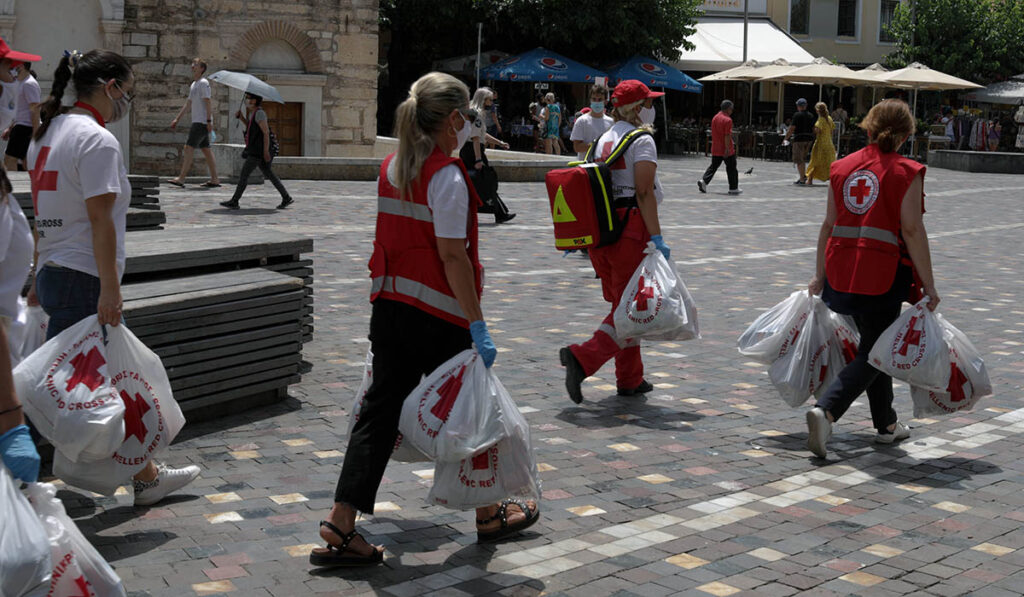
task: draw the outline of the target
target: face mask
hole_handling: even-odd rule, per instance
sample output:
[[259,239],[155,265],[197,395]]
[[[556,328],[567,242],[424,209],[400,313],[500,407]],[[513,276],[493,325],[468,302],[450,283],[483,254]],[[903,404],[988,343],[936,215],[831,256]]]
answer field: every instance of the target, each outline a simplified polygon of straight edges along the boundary
[[466,142],[469,138],[471,133],[471,122],[465,119],[463,128],[457,132],[457,147],[461,148]]
[[592,112],[599,114],[603,113],[605,109],[605,104],[602,100],[597,102],[591,102],[590,105]]
[[19,73],[18,69],[10,69],[9,72],[10,76],[14,79],[16,79],[19,77]]
[[105,93],[112,103],[113,114],[105,121],[109,123],[116,122],[123,118],[128,112],[130,103],[128,99],[122,92],[122,96],[118,99],[115,100],[110,93],[109,89],[105,89]]
[[655,119],[655,110],[652,106],[651,108],[642,108],[639,112],[639,116],[641,120],[644,124],[653,124]]

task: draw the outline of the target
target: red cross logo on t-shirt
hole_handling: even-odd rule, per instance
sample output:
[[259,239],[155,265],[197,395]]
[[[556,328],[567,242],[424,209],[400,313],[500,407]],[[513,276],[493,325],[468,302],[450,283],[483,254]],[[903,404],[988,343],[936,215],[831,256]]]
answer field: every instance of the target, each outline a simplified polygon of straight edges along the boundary
[[904,335],[901,345],[898,352],[901,356],[906,356],[910,345],[919,345],[922,333],[915,327],[918,320],[918,316],[914,316],[910,320],[907,331]]
[[71,359],[70,363],[74,369],[73,373],[66,383],[66,391],[70,392],[80,384],[86,385],[91,392],[95,390],[105,381],[105,376],[100,374],[99,368],[107,363],[95,345],[86,353],[80,353]]
[[642,275],[639,280],[638,291],[633,300],[636,304],[636,311],[646,311],[648,307],[648,301],[654,297],[654,288],[645,284],[645,279]]
[[[615,147],[615,143],[612,141],[607,141],[602,145],[600,161],[607,161]],[[620,159],[608,167],[612,170],[626,169],[625,159]]]
[[29,172],[31,184],[31,192],[35,217],[39,215],[38,206],[38,193],[41,191],[57,191],[58,171],[54,170],[47,171],[45,168],[51,146],[44,146],[39,151],[34,168]]
[[144,444],[146,435],[149,431],[141,418],[152,408],[147,403],[138,392],[133,399],[126,391],[121,390],[119,395],[125,407],[124,420],[125,434],[124,441],[133,436],[137,438],[140,444]]
[[431,414],[441,421],[446,421],[463,384],[463,376],[467,367],[464,364],[456,376],[451,376],[442,384],[438,390],[440,399],[431,409]]

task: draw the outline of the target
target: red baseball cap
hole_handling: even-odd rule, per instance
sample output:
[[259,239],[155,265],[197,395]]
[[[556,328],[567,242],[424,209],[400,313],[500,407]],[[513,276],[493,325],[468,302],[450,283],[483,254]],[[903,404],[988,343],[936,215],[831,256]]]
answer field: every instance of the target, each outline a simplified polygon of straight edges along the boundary
[[626,105],[641,101],[650,98],[654,98],[663,96],[665,92],[656,92],[652,91],[644,84],[637,80],[624,80],[617,84],[612,94],[612,102],[614,106]]
[[0,37],[0,59],[9,59],[15,64],[19,64],[23,62],[33,63],[41,60],[41,56],[12,50],[4,40]]

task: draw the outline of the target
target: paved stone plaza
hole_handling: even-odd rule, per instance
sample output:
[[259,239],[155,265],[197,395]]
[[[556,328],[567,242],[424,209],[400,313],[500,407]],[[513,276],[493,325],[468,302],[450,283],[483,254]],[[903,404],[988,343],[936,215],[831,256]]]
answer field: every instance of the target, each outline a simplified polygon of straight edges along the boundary
[[[767,379],[766,367],[743,358],[734,348],[737,336],[759,313],[806,284],[813,270],[815,241],[825,209],[825,188],[794,188],[795,170],[788,164],[740,159],[742,197],[727,196],[724,170],[702,196],[693,182],[708,163],[702,158],[665,159],[658,170],[667,194],[660,211],[665,239],[699,307],[703,341],[645,344],[647,377],[657,389],[645,398],[617,398],[610,364],[584,385],[586,401],[577,407],[566,397],[557,348],[588,337],[608,310],[587,260],[554,251],[543,184],[502,184],[501,194],[519,218],[498,228],[482,215],[481,244],[488,275],[483,308],[499,352],[495,370],[531,423],[543,483],[542,520],[518,541],[478,547],[472,514],[425,505],[433,468],[423,465],[391,465],[378,495],[377,515],[360,523],[369,541],[387,545],[386,565],[372,570],[316,572],[306,558],[318,540],[317,523],[329,508],[346,443],[348,409],[361,377],[369,316],[367,269],[376,205],[375,183],[285,181],[297,204],[283,213],[272,209],[279,199],[270,185],[250,187],[238,213],[217,206],[232,190],[161,189],[161,204],[169,215],[168,226],[270,226],[315,237],[316,332],[305,350],[314,367],[285,403],[216,420],[191,421],[166,459],[173,464],[198,463],[204,474],[183,494],[155,508],[132,508],[128,494],[102,499],[67,490],[61,493],[72,514],[124,579],[131,595],[528,595],[919,595],[1024,595],[1024,338],[1022,212],[1024,178],[933,170],[926,180],[929,231],[943,315],[967,333],[985,355],[996,394],[962,416],[911,421],[912,438],[896,446],[875,446],[866,401],[859,401],[836,428],[827,462],[807,452],[803,411],[786,407]],[[907,418],[911,411],[907,386],[898,383],[896,409]]]

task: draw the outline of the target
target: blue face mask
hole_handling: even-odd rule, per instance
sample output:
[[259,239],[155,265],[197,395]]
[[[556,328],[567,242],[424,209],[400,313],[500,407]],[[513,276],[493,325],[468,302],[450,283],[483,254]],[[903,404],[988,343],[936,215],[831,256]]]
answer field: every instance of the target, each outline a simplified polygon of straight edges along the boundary
[[603,113],[605,109],[605,102],[591,102],[590,106],[592,111],[596,113]]

